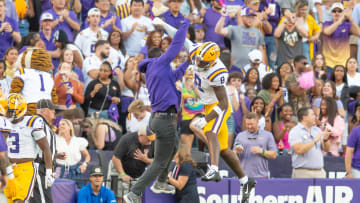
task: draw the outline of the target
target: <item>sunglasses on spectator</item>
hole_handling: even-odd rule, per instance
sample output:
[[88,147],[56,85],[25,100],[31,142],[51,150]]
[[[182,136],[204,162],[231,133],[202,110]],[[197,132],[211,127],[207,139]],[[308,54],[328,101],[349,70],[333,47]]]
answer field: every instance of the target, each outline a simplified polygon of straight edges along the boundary
[[309,64],[307,62],[303,62],[303,66],[304,64],[305,66]]
[[342,10],[332,10],[332,13],[342,13]]

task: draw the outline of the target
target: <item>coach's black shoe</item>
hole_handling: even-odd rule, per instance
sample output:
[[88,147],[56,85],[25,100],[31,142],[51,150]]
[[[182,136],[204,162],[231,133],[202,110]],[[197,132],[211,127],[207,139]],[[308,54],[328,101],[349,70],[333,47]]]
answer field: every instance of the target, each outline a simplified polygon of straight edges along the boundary
[[218,171],[212,170],[214,169],[209,169],[205,175],[201,177],[201,180],[204,181],[215,181],[217,182],[221,181],[221,177]]
[[249,199],[251,191],[255,186],[257,182],[253,179],[252,178],[248,178],[247,184],[246,182],[243,186],[242,184],[242,198],[241,203],[244,203]]

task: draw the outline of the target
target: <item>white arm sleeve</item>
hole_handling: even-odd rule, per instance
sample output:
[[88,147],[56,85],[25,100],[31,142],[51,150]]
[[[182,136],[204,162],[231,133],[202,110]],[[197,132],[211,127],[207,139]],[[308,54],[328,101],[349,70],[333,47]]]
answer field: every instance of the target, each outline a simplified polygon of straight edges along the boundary
[[[177,29],[173,27],[165,22],[164,22],[163,26],[167,34],[172,38],[174,37],[177,31]],[[187,51],[190,51],[190,48],[194,46],[194,43],[190,41],[192,40],[186,39],[185,38],[184,46]]]

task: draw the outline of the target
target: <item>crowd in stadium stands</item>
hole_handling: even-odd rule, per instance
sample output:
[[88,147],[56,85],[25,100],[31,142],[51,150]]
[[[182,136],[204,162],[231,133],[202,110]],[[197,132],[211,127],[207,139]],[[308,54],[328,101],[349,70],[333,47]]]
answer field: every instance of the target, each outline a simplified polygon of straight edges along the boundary
[[[123,183],[119,185],[118,200],[122,197],[124,189],[128,190],[129,186],[126,182],[135,181],[152,161],[154,136],[146,128],[151,115],[151,105],[144,74],[139,72],[138,64],[145,58],[152,58],[150,50],[156,47],[166,52],[172,40],[162,26],[151,22],[158,17],[177,30],[186,17],[192,21],[187,38],[196,43],[211,41],[217,43],[221,49],[220,58],[228,70],[229,76],[225,84],[232,112],[227,121],[229,136],[229,146],[239,156],[242,166],[249,177],[262,178],[270,177],[267,160],[282,156],[292,155],[293,177],[324,177],[323,156],[345,157],[346,178],[360,178],[360,68],[358,47],[360,34],[360,0],[185,0],[25,0],[0,0],[0,100],[6,100],[13,87],[14,80],[24,69],[28,59],[24,54],[30,46],[46,50],[52,60],[51,72],[53,79],[51,84],[40,78],[42,85],[55,85],[57,99],[56,118],[53,123],[56,134],[56,150],[64,156],[56,158],[55,171],[58,178],[82,178],[91,159],[88,150],[100,150],[113,151],[111,174],[116,174]],[[181,111],[178,116],[180,141],[184,143],[194,142],[192,147],[207,152],[206,145],[198,134],[193,132],[189,125],[194,116],[205,111],[199,100],[199,90],[193,70],[189,68],[182,79],[176,82],[177,93],[181,95]],[[186,154],[189,150],[184,145],[174,159],[181,171],[175,170],[168,182],[176,187],[181,202],[185,186],[177,180],[187,176],[188,190],[194,183],[192,163]],[[174,70],[191,56],[184,48],[170,64]],[[102,181],[103,169],[95,168],[90,175],[91,188]],[[85,186],[80,195],[85,195],[90,186]],[[79,188],[84,184],[78,182]]]

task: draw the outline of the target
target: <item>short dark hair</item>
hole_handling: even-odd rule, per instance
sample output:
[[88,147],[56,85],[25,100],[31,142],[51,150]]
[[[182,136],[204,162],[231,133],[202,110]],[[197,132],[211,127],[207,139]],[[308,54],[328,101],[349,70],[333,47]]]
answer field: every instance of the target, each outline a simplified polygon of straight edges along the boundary
[[162,49],[157,47],[153,47],[155,48],[152,48],[149,50],[148,55],[149,58],[153,58],[160,57],[162,53]]
[[106,40],[98,40],[95,44],[95,51],[97,47],[100,46],[101,46],[105,44],[109,44],[110,43]]
[[301,60],[308,59],[306,57],[302,55],[299,55],[294,58],[294,63],[300,62]]
[[246,114],[246,119],[256,119],[257,121],[257,114],[253,112],[250,112]]
[[242,73],[238,72],[233,72],[229,74],[228,81],[229,82],[232,80],[230,79],[234,79],[232,78],[243,80],[243,76]]
[[303,107],[299,109],[297,113],[298,119],[299,123],[300,122],[302,121],[304,116],[308,116],[309,112],[310,109],[311,111],[311,108],[309,107]]
[[272,85],[272,81],[274,77],[278,77],[279,81],[279,88],[280,88],[282,83],[281,78],[277,73],[273,72],[274,73],[270,73],[265,76],[262,81],[262,85],[263,89],[267,90],[271,89]]
[[228,52],[221,52],[220,55],[220,59],[228,70],[229,69],[232,67],[230,67],[231,63],[231,54]]
[[142,3],[142,6],[144,6],[144,1],[142,0],[131,0],[130,6],[132,6],[134,2],[141,3]]

